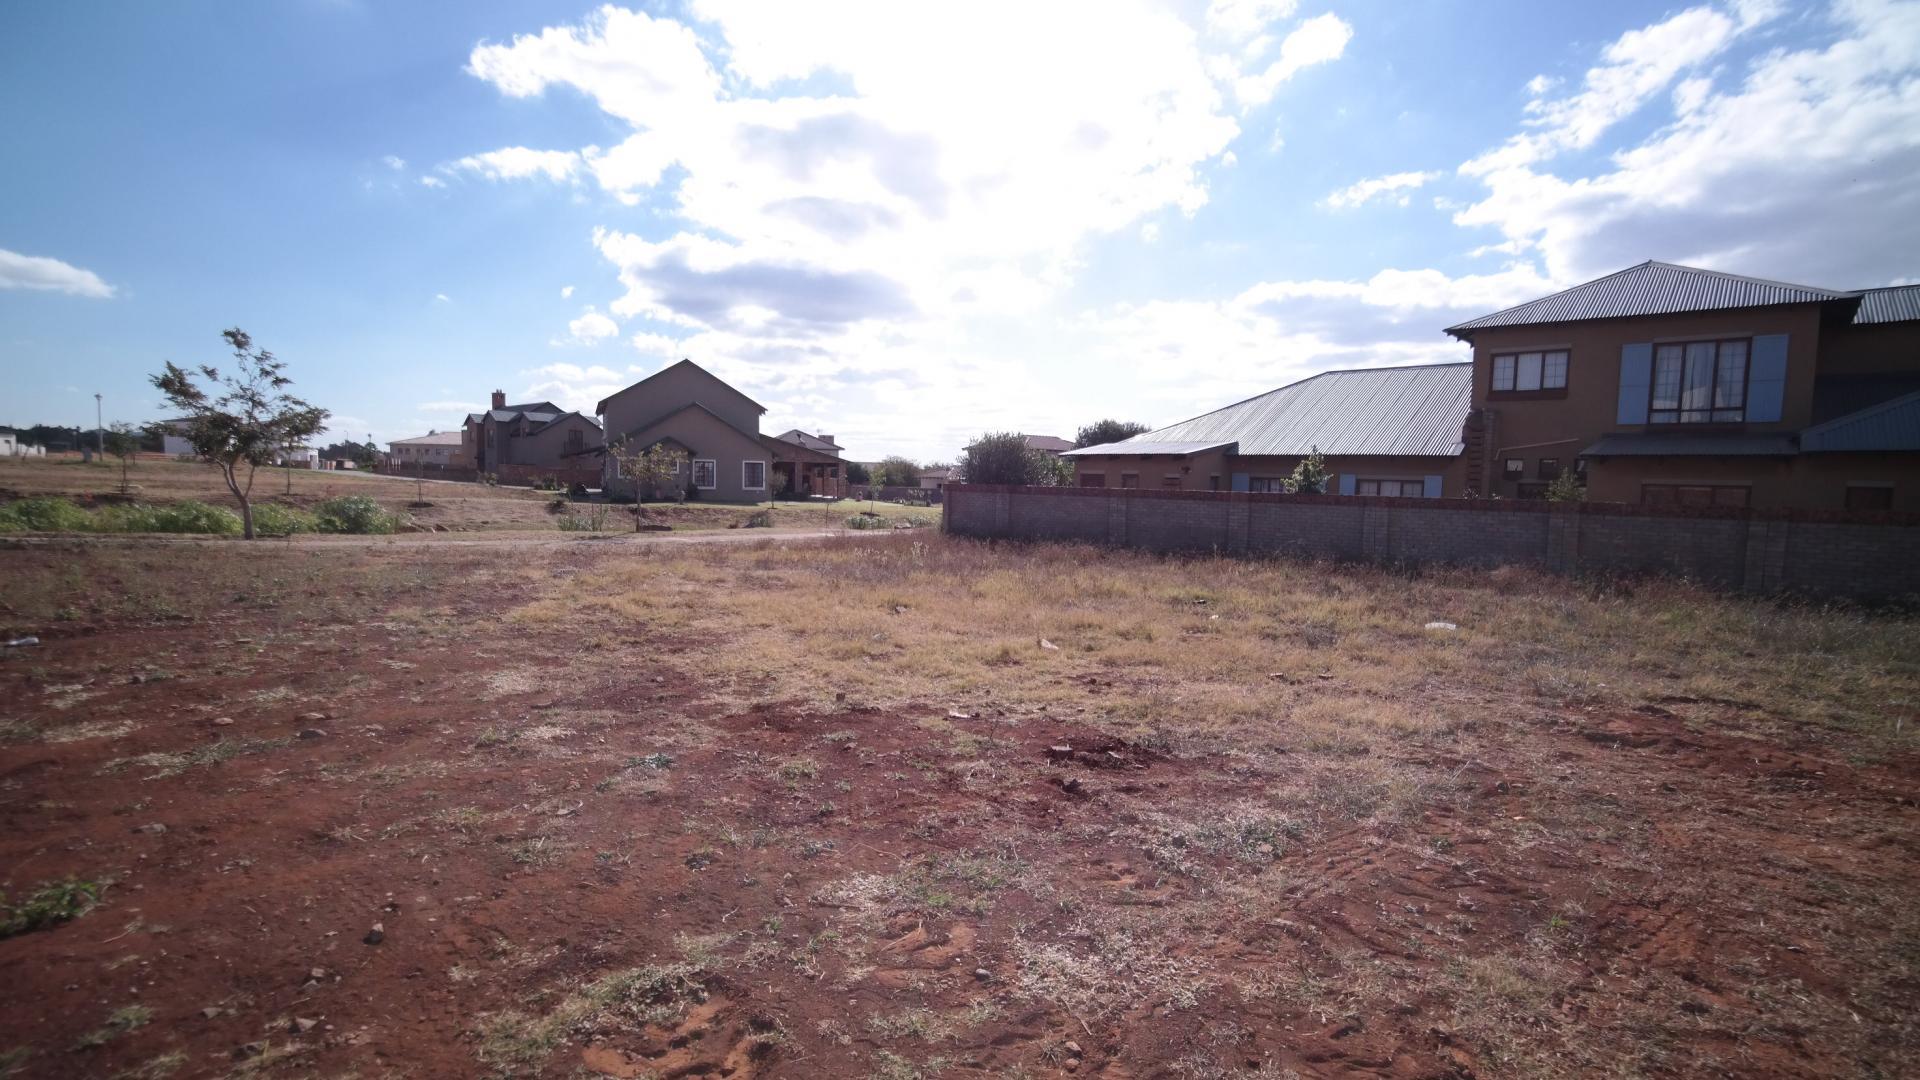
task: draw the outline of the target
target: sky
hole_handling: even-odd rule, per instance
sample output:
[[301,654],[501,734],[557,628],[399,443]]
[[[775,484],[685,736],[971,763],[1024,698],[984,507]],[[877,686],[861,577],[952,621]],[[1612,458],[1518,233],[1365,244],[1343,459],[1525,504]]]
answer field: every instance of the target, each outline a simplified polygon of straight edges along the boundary
[[221,330],[238,325],[286,362],[297,392],[334,413],[332,434],[383,441],[454,427],[494,391],[580,409],[680,358],[694,359],[767,407],[761,430],[831,433],[854,459],[947,460],[986,430],[1064,435],[1103,417],[1167,424],[1328,369],[1466,360],[1442,327],[1652,258],[1839,289],[1920,281],[1920,2],[1727,0],[1693,6],[1430,0],[969,0],[949,5],[878,0],[703,0],[625,7],[564,3],[272,2],[6,4],[0,19],[0,422],[92,425],[99,392],[108,423],[166,414],[147,378],[165,363],[224,363]]

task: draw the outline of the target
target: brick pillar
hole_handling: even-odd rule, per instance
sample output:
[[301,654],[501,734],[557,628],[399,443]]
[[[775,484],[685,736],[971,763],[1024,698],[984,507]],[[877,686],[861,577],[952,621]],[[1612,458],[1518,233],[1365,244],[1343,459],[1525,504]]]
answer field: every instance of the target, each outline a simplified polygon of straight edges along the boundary
[[1390,556],[1389,536],[1391,511],[1385,506],[1370,505],[1362,509],[1362,551],[1364,556],[1371,560],[1386,562]]
[[1487,436],[1483,410],[1471,410],[1463,424],[1462,436],[1465,465],[1464,489],[1484,497],[1487,493],[1485,474],[1485,460]]
[[1581,517],[1577,503],[1555,503],[1548,510],[1546,564],[1549,570],[1557,573],[1572,574],[1578,570],[1578,552]]
[[1745,591],[1760,593],[1776,592],[1783,587],[1790,523],[1785,521],[1755,519],[1749,521],[1746,539],[1745,563],[1742,586]]
[[1130,497],[1125,495],[1103,495],[1106,508],[1106,539],[1108,544],[1114,546],[1125,546],[1128,542],[1128,516]]
[[1010,531],[1010,521],[1011,495],[1003,490],[994,493],[991,497],[993,501],[992,528],[990,535],[997,537],[1007,537]]
[[1251,505],[1250,499],[1242,495],[1230,495],[1225,504],[1225,524],[1224,549],[1230,553],[1244,553],[1249,549]]

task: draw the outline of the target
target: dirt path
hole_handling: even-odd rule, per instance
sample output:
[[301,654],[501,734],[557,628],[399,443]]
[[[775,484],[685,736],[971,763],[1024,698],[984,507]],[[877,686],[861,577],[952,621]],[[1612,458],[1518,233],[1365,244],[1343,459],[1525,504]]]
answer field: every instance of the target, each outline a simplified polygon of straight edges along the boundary
[[[614,549],[647,546],[776,543],[840,539],[863,540],[891,537],[924,530],[773,529],[741,530],[715,529],[680,532],[605,533],[507,532],[498,535],[445,533],[404,533],[385,535],[308,535],[256,541],[261,544],[277,544],[294,548],[421,546],[464,548],[555,548],[570,545]],[[237,538],[187,535],[108,535],[19,535],[0,537],[0,548],[51,549],[166,544],[210,546],[237,543]]]

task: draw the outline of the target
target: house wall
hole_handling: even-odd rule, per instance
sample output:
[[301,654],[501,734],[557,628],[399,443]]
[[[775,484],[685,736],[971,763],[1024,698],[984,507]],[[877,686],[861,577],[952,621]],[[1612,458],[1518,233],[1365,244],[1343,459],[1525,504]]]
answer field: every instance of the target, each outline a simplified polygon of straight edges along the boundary
[[719,379],[691,364],[672,367],[607,399],[603,419],[608,438],[616,441],[622,436],[639,430],[691,403],[698,403],[741,431],[758,434],[760,410],[750,399]]
[[1865,374],[1889,372],[1920,372],[1920,322],[1823,326],[1820,353],[1820,374]]
[[1171,552],[1281,554],[1390,562],[1482,565],[1533,564],[1564,573],[1665,572],[1735,589],[1878,598],[1920,595],[1920,515],[1741,511],[1512,500],[1422,499],[955,485],[948,488],[943,519],[946,531],[961,536],[1085,542]]
[[1766,509],[1795,507],[1813,510],[1842,510],[1846,504],[1846,488],[1851,484],[1892,485],[1894,511],[1920,511],[1920,453],[1820,453],[1787,458],[1692,457],[1609,458],[1589,464],[1588,498],[1594,501],[1640,503],[1645,484],[1703,484],[1751,487],[1750,506]]
[[[1228,455],[1217,451],[1181,457],[1074,456],[1077,485],[1084,482],[1079,478],[1092,474],[1104,476],[1106,488],[1120,488],[1123,474],[1138,473],[1141,489],[1165,490],[1163,482],[1170,476],[1180,477],[1179,491],[1231,490],[1234,473],[1257,477],[1283,478],[1291,474],[1301,458],[1285,456]],[[1403,456],[1336,456],[1324,458],[1336,491],[1339,475],[1350,474],[1359,478],[1422,481],[1429,475],[1442,476],[1442,494],[1451,498],[1464,494],[1464,460],[1458,456],[1443,458]],[[1211,486],[1215,476],[1219,477],[1219,488]]]
[[[767,499],[766,489],[746,489],[742,482],[743,462],[751,460],[766,462],[771,469],[771,455],[761,444],[713,417],[697,410],[687,410],[634,433],[643,445],[666,437],[692,449],[694,458],[710,458],[716,461],[717,485],[713,490],[702,490],[698,497],[704,501],[751,503]],[[634,482],[618,474],[616,461],[610,453],[606,460],[603,488],[611,495],[630,499],[634,494]],[[688,478],[683,471],[681,483]]]
[[581,448],[588,451],[602,445],[602,432],[593,422],[574,413],[533,434],[520,436],[514,439],[512,461],[517,464],[562,466],[575,464],[566,454],[568,432],[581,432]]

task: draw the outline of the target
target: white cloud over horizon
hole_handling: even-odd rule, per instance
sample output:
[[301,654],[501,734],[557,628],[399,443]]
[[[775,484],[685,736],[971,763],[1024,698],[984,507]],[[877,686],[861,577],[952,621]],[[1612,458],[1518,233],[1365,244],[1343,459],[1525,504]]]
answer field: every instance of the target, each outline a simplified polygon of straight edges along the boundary
[[110,299],[117,290],[92,272],[50,257],[25,255],[0,248],[0,289],[20,289],[61,292],[69,295],[99,299]]

